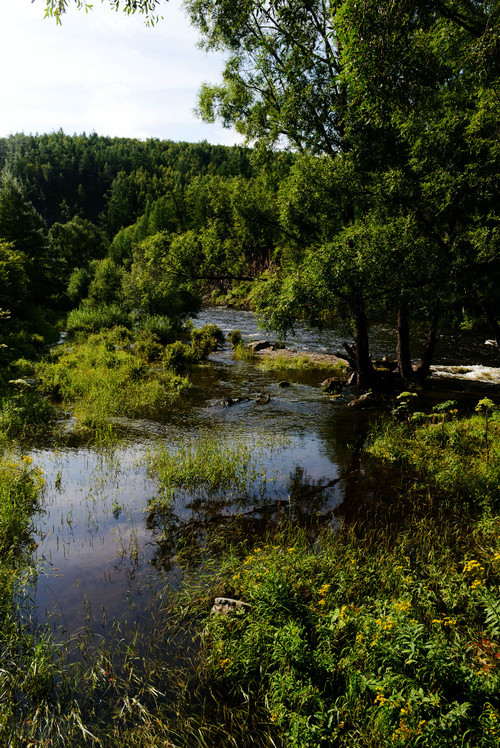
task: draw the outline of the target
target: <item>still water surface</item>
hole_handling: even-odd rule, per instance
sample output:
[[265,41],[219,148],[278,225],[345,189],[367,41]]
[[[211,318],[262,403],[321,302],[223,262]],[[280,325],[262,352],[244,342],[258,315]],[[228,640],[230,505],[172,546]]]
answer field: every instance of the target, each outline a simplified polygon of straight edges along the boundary
[[[243,510],[240,497],[228,497],[211,505],[192,495],[180,495],[169,518],[176,525],[203,528],[202,536],[240,510],[255,527],[263,529],[282,512],[302,522],[317,516],[334,522],[333,513],[345,498],[345,476],[352,467],[353,448],[366,424],[366,416],[346,407],[352,392],[333,400],[322,394],[317,376],[300,377],[287,388],[278,387],[279,375],[265,372],[251,363],[234,360],[228,348],[216,354],[193,375],[194,388],[190,406],[173,409],[167,421],[121,421],[124,437],[116,447],[103,450],[81,446],[56,450],[44,449],[32,451],[33,460],[44,469],[47,485],[44,509],[37,521],[39,573],[32,595],[35,618],[43,623],[48,615],[54,631],[65,638],[83,632],[105,641],[116,620],[125,626],[138,623],[147,628],[157,592],[179,584],[180,572],[175,563],[175,550],[160,541],[160,527],[148,519],[148,502],[156,493],[157,485],[146,469],[147,455],[162,445],[174,450],[187,439],[205,438],[246,444],[254,451],[259,474],[267,477],[256,481],[255,495],[246,498]],[[452,372],[474,378],[498,379],[499,353],[479,337],[449,336],[441,338],[436,354],[436,375]],[[251,312],[207,308],[196,318],[196,327],[212,321],[226,332],[239,328],[245,340],[264,338]],[[342,350],[343,333],[317,331],[300,324],[286,343],[301,349],[330,353]],[[372,336],[373,357],[394,356],[394,341],[390,329],[379,326]],[[221,402],[225,396],[251,398],[230,408]],[[270,403],[261,406],[253,402],[258,393],[270,394]]]

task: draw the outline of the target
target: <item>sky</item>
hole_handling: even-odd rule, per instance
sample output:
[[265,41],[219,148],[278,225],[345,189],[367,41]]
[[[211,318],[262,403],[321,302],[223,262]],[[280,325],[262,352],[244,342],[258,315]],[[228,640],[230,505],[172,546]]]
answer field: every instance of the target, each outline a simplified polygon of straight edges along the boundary
[[0,69],[2,73],[0,99],[0,137],[21,131],[26,134],[49,133],[62,129],[67,135],[96,132],[101,135],[196,142],[203,141],[230,145],[241,142],[240,135],[217,124],[205,124],[193,114],[201,82],[218,83],[223,66],[223,59],[215,54],[208,54],[197,47],[198,33],[191,27],[183,10],[181,0],[171,0],[161,6],[162,19],[153,27],[147,27],[142,16],[119,14],[97,0],[89,14],[71,7],[60,26],[51,18],[44,19],[44,0],[0,0]]

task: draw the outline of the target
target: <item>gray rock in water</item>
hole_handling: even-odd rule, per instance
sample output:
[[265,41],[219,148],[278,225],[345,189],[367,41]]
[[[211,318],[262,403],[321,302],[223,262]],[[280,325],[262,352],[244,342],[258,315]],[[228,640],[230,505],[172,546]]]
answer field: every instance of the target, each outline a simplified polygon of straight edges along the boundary
[[272,344],[268,341],[262,340],[260,341],[254,341],[248,344],[247,347],[253,351],[254,353],[258,351],[270,348],[272,348]]
[[225,615],[238,611],[248,612],[252,609],[251,605],[240,600],[232,599],[230,598],[216,597],[212,609],[212,614]]
[[269,400],[271,399],[269,394],[265,394],[261,393],[255,398],[254,402],[259,405],[267,404],[271,401]]
[[363,408],[376,408],[381,406],[380,401],[375,397],[369,393],[365,393],[359,397],[352,400],[348,403],[349,408],[350,407],[362,409]]

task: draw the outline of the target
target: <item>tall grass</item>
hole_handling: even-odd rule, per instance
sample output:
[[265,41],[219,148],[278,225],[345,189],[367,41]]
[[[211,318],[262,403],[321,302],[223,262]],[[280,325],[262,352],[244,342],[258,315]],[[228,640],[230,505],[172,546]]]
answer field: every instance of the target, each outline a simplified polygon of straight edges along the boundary
[[465,418],[457,418],[457,411],[452,409],[452,413],[428,417],[419,425],[406,421],[399,423],[391,421],[381,424],[375,433],[369,448],[369,454],[388,464],[397,465],[403,472],[414,493],[429,491],[436,501],[464,503],[479,509],[488,508],[497,511],[500,507],[500,411],[495,410]]
[[162,489],[162,494],[170,499],[175,497],[176,491],[202,489],[207,496],[216,492],[237,494],[247,491],[257,476],[257,462],[248,446],[241,442],[229,444],[209,436],[199,437],[195,441],[185,444],[175,451],[164,449],[152,456],[149,465],[150,473],[158,479]]
[[272,356],[262,356],[258,357],[259,366],[269,371],[288,372],[314,372],[325,376],[334,377],[341,379],[346,377],[348,371],[348,367],[346,363],[340,360],[334,363],[330,363],[315,360],[307,356],[308,355],[298,355],[289,356],[282,355]]
[[71,311],[68,315],[66,322],[66,329],[69,335],[80,334],[87,334],[96,333],[105,329],[110,329],[116,326],[120,326],[132,328],[133,322],[131,314],[116,305],[102,306],[96,308],[80,307]]
[[190,387],[188,380],[180,376],[167,366],[150,366],[140,347],[135,351],[132,337],[125,328],[115,328],[109,331],[89,336],[86,341],[80,341],[53,349],[50,357],[36,365],[36,374],[40,381],[39,389],[56,401],[73,405],[79,428],[91,429],[109,424],[109,419],[117,415],[138,416],[153,415],[169,406],[175,397],[187,391]]
[[[498,515],[498,448],[500,441],[499,416],[490,410],[472,417],[419,425],[390,421],[378,430],[370,445],[371,458],[394,475],[396,466],[403,476],[402,491],[410,498],[424,493],[428,502],[416,502],[401,530],[368,523],[337,532],[325,531],[314,540],[294,528],[249,550],[245,556],[235,553],[222,564],[211,593],[240,599],[251,605],[250,611],[206,617],[199,676],[211,699],[250,712],[264,729],[266,745],[281,744],[295,748],[323,746],[449,746],[459,737],[461,746],[497,746],[500,740],[500,519]],[[252,735],[237,734],[237,745],[253,745]],[[199,728],[210,734],[209,724]]]

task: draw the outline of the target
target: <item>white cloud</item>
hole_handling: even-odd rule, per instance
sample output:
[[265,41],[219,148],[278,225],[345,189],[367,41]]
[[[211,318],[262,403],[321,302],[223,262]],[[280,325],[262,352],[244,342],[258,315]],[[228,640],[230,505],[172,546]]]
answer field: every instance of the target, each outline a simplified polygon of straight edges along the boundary
[[44,0],[0,0],[0,66],[4,70],[0,103],[0,136],[15,132],[49,132],[61,128],[69,133],[94,131],[108,135],[169,138],[176,140],[207,140],[226,144],[242,141],[236,133],[200,122],[193,114],[197,92],[202,80],[218,81],[223,64],[217,55],[208,55],[196,47],[197,35],[186,19],[178,0],[171,0],[162,7],[164,18],[154,28],[146,27],[141,16],[129,16],[111,11],[107,5],[96,2],[94,10],[87,14],[71,9],[58,27],[52,19],[44,19]]

